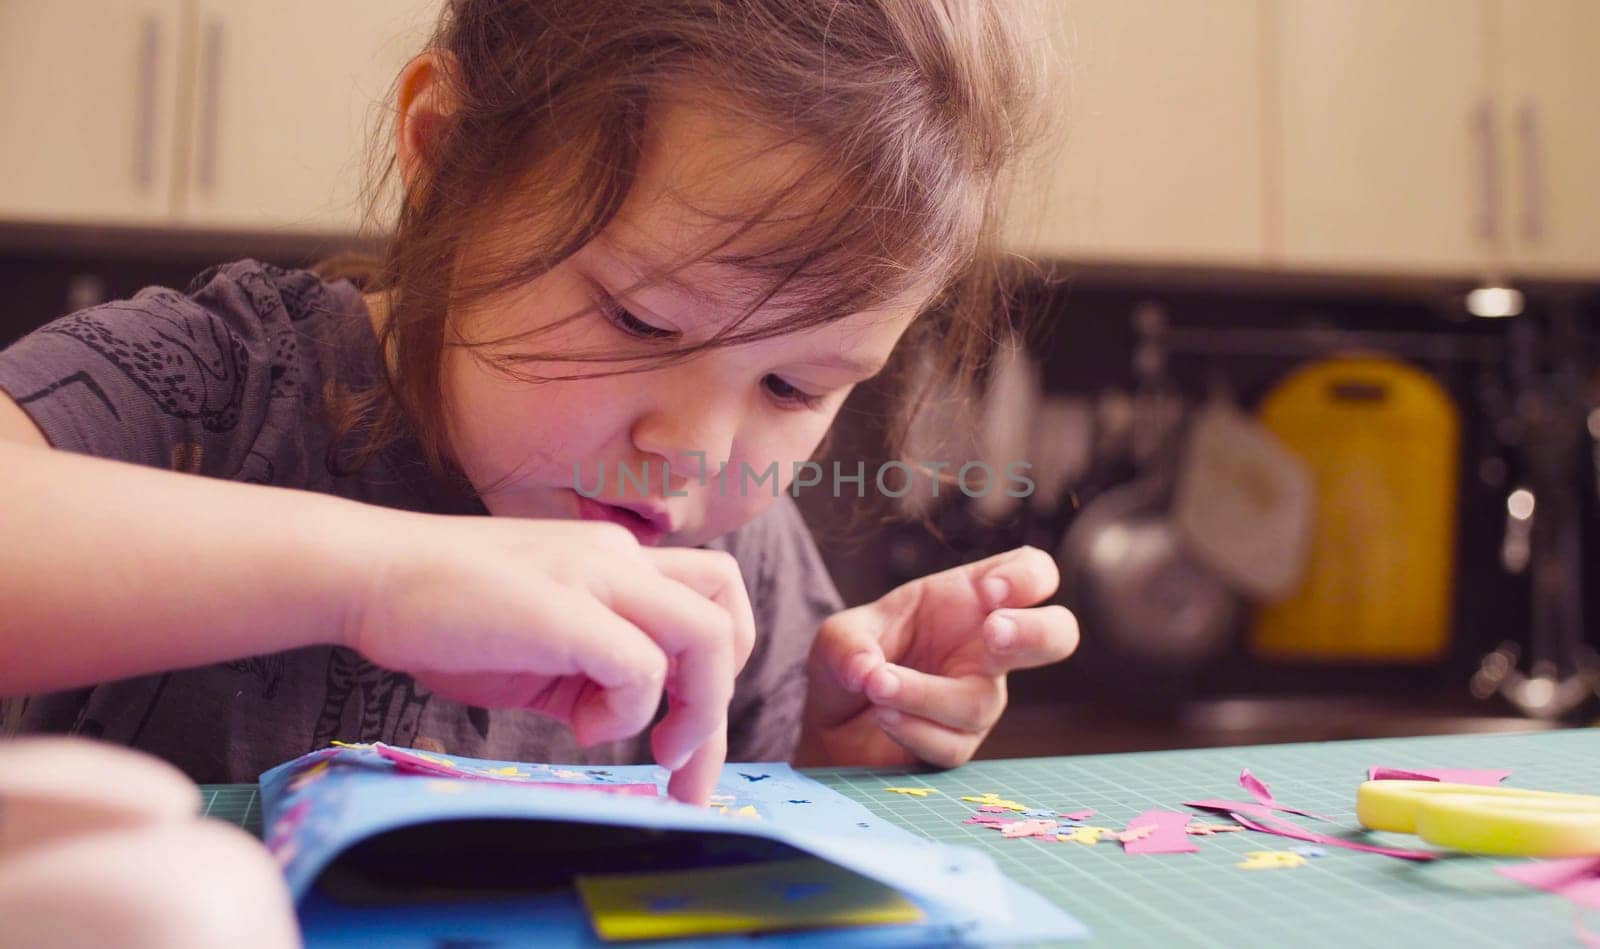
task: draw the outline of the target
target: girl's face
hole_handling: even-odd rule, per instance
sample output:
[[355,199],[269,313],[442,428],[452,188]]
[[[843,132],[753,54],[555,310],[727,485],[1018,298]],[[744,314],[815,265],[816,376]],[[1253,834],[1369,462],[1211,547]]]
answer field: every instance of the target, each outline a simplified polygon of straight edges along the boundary
[[[931,294],[922,293],[818,327],[706,351],[693,357],[652,369],[597,378],[532,382],[514,379],[484,363],[467,347],[447,347],[443,374],[447,421],[458,462],[493,514],[513,517],[604,519],[622,523],[646,544],[698,545],[747,523],[790,487],[799,464],[810,458],[852,387],[877,373]],[[647,272],[694,259],[727,228],[693,209],[746,206],[793,167],[796,150],[762,148],[758,138],[702,109],[680,104],[661,108],[632,190],[618,216],[601,236],[537,280],[450,317],[466,339],[496,339],[578,317],[529,339],[503,344],[502,352],[623,352],[649,356],[665,343],[701,341],[736,318],[755,297],[748,281],[713,264],[697,263],[664,280],[628,292]],[[557,376],[625,367],[620,363],[528,365],[532,373]],[[787,310],[781,297],[758,309],[752,321],[782,325]],[[646,490],[620,477],[620,469],[649,477]],[[815,490],[833,490],[831,470]]]

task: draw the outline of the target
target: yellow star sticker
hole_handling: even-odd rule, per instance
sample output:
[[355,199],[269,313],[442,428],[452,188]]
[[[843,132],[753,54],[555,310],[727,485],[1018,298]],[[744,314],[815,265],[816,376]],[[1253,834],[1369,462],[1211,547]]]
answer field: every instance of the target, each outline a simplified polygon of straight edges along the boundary
[[936,792],[935,789],[922,787],[889,787],[884,790],[890,793],[895,793],[922,798]]
[[1252,870],[1263,870],[1293,868],[1303,866],[1308,862],[1305,857],[1291,851],[1253,851],[1245,853],[1246,861],[1236,865],[1239,869]]

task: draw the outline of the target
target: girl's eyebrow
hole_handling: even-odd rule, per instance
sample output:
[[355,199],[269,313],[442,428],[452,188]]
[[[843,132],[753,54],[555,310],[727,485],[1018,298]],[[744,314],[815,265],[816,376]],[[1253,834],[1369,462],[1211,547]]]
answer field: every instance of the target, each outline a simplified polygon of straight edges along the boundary
[[863,375],[868,378],[875,376],[882,370],[884,364],[872,359],[858,357],[847,354],[838,354],[819,358],[807,361],[813,365],[821,367],[839,368]]
[[663,285],[703,306],[719,308],[731,305],[732,300],[721,295],[708,291],[661,266],[647,255],[636,250],[618,245],[605,235],[601,235],[593,242],[602,248],[608,257],[618,262],[630,272],[639,287],[658,285]]

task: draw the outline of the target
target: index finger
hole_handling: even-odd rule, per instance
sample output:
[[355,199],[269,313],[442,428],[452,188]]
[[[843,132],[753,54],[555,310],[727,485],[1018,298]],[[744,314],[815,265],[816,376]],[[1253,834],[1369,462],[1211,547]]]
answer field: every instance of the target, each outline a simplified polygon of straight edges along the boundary
[[737,563],[731,556],[721,552],[688,548],[657,548],[645,547],[640,550],[662,573],[686,585],[725,609],[733,622],[736,671],[741,670],[752,652],[756,634],[753,610]]
[[658,761],[670,770],[680,770],[690,759],[694,751],[712,737],[726,717],[736,678],[734,621],[726,611],[685,584],[660,572],[647,571],[613,587],[611,594],[615,611],[644,630],[673,661],[667,684],[668,714],[652,733],[652,747]]
[[709,802],[710,796],[722,774],[727,752],[727,739],[726,718],[720,728],[703,744],[696,749],[686,764],[672,775],[668,787],[669,794],[677,800],[696,805],[703,806]]
[[1075,616],[1064,606],[1053,604],[1048,606],[1025,609],[996,610],[985,619],[982,628],[989,675],[1052,664],[1069,657],[1079,645],[1079,629]]

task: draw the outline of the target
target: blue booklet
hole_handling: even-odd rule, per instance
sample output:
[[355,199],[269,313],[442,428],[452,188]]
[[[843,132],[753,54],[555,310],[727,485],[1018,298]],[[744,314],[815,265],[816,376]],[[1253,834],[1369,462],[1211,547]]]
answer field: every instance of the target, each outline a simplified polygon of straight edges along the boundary
[[[907,946],[959,942],[987,944],[1084,938],[1088,930],[1060,908],[1003,875],[986,853],[923,839],[782,764],[727,764],[709,808],[684,805],[665,796],[666,771],[651,765],[593,767],[489,761],[386,746],[337,744],[278,766],[261,776],[266,844],[284,869],[308,945],[435,946],[465,939],[477,945],[602,946],[682,946],[681,940],[657,936],[693,934],[696,944]],[[809,900],[825,928],[803,928]]]

